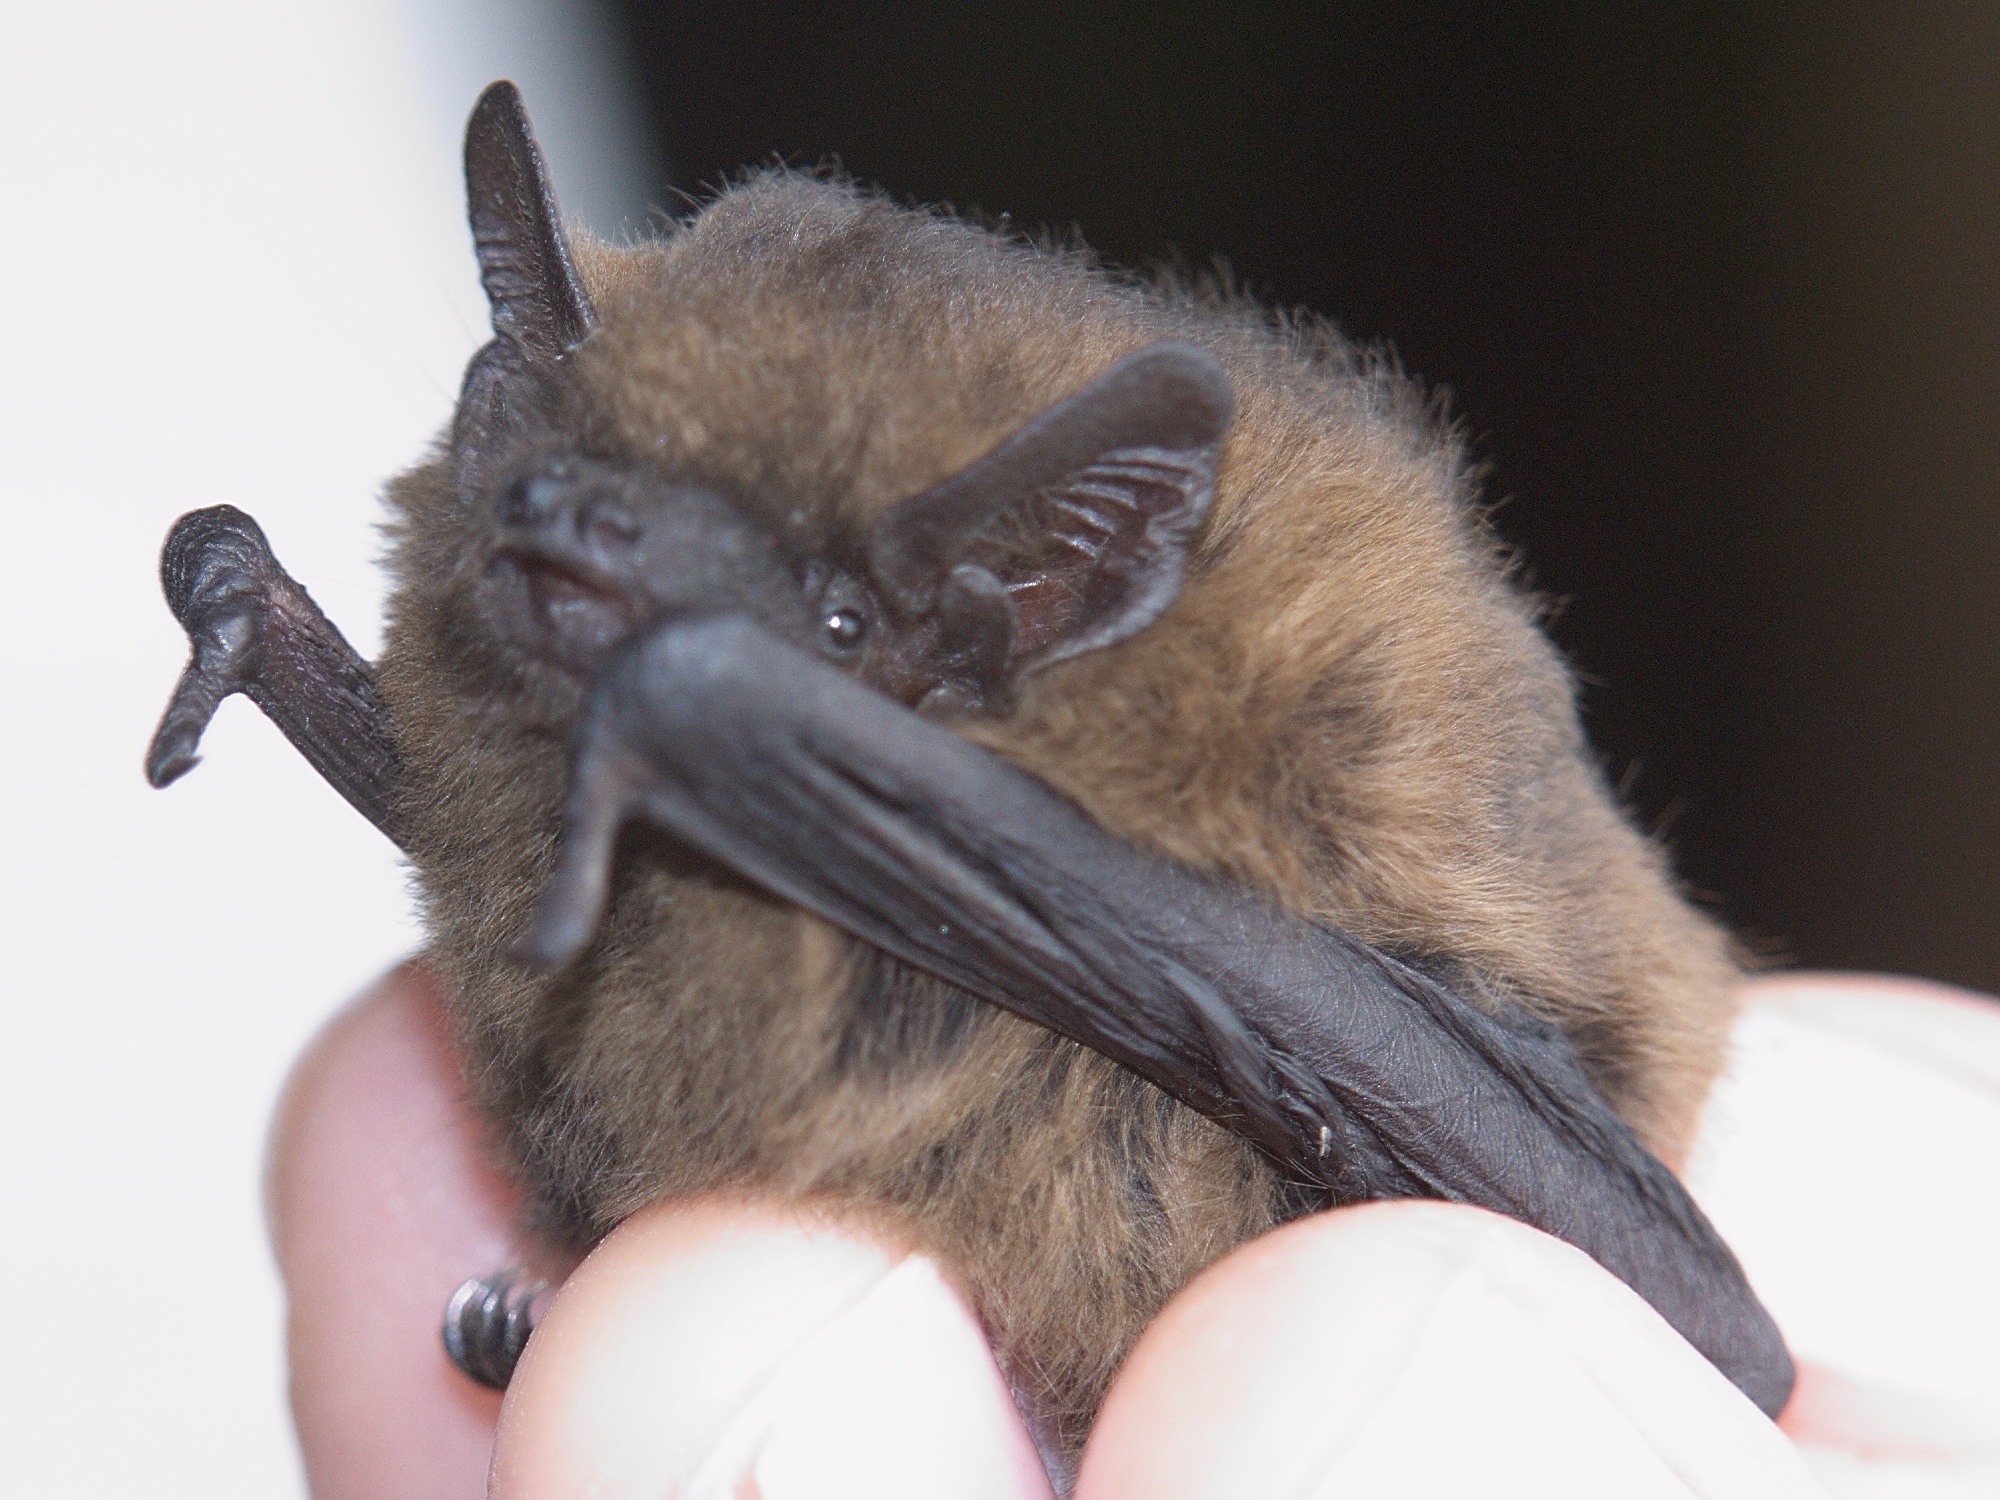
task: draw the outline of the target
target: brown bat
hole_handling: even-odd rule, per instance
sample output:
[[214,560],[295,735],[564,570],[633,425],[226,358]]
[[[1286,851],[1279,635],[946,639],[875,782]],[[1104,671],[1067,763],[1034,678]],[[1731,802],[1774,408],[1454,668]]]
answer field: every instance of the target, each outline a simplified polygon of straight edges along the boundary
[[[643,1204],[720,1188],[849,1199],[895,1220],[960,1278],[1060,1472],[1130,1343],[1169,1296],[1215,1257],[1283,1220],[1335,1202],[1426,1195],[1492,1207],[1571,1240],[1635,1288],[1770,1413],[1790,1392],[1790,1359],[1733,1258],[1673,1177],[1723,1054],[1734,972],[1723,933],[1679,898],[1659,851],[1624,822],[1579,731],[1570,679],[1482,517],[1462,443],[1410,382],[1324,325],[1203,288],[1130,279],[1063,252],[795,171],[751,174],[659,240],[619,249],[564,233],[516,91],[496,83],[473,112],[466,144],[471,220],[494,324],[438,450],[392,485],[394,594],[384,657],[371,671],[271,558],[253,521],[224,506],[183,517],[168,541],[162,575],[196,649],[148,761],[156,785],[181,774],[219,697],[245,690],[412,859],[468,1056],[470,1086],[529,1196],[533,1232],[581,1249]],[[448,1340],[470,1372],[503,1384],[526,1323],[504,1280],[455,1305]]]

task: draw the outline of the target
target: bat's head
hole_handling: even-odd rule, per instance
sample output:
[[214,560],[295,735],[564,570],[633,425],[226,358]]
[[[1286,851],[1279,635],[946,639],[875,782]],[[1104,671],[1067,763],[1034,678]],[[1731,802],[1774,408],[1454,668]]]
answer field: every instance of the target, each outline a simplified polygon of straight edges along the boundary
[[[1188,546],[1208,507],[1233,395],[1220,365],[1194,346],[1164,341],[1121,353],[1052,401],[1033,402],[1032,380],[967,347],[947,308],[927,331],[890,303],[910,286],[874,267],[858,242],[844,260],[821,251],[823,289],[784,247],[697,226],[661,246],[621,251],[567,240],[516,89],[498,82],[480,98],[465,143],[471,218],[494,334],[470,365],[449,443],[454,530],[466,544],[452,572],[490,642],[536,671],[582,681],[636,627],[680,613],[746,613],[776,635],[839,662],[898,700],[933,711],[1001,710],[1026,674],[1133,635],[1173,602]],[[756,284],[791,275],[791,293]]]
[[[1141,651],[1167,637],[1145,627],[1175,601],[1189,547],[1211,543],[1208,513],[1234,394],[1215,359],[1179,339],[1221,337],[1084,260],[795,172],[753,176],[660,238],[620,247],[565,233],[515,89],[500,83],[480,98],[465,143],[472,223],[493,335],[470,363],[454,422],[434,455],[392,485],[394,594],[378,675],[402,766],[402,814],[439,965],[460,1004],[479,1099],[508,1129],[549,1221],[596,1234],[640,1203],[730,1169],[821,1118],[784,1090],[954,1057],[975,1024],[969,996],[950,1002],[677,842],[641,826],[619,840],[603,919],[586,951],[559,973],[532,971],[507,958],[553,872],[576,720],[623,640],[678,615],[738,615],[905,704],[952,716],[968,733],[1014,729],[1125,643]],[[831,1129],[798,1161],[847,1150]]]

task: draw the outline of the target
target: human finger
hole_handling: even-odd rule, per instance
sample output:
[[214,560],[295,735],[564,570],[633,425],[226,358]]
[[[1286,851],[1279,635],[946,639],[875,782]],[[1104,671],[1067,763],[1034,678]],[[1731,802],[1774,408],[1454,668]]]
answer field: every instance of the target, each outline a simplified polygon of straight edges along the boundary
[[1572,1246],[1482,1210],[1425,1201],[1362,1205],[1302,1219],[1235,1252],[1191,1283],[1146,1331],[1111,1391],[1086,1451],[1075,1500],[1214,1500],[1252,1494],[1277,1500],[1324,1495],[1431,1497],[1525,1493],[1548,1499],[1618,1496],[1764,1500],[1824,1495],[1780,1432],[1639,1298]]
[[1857,1483],[1922,1467],[1936,1493],[1993,1493],[2000,1480],[2000,1378],[1990,1352],[2000,1340],[2000,1286],[1990,1274],[1990,1247],[2000,1235],[2000,1195],[1990,1187],[2000,1146],[2000,1006],[1988,998],[1937,984],[1879,976],[1793,973],[1747,984],[1730,1063],[1707,1108],[1688,1174],[1692,1190],[1731,1244],[1802,1362],[1799,1390],[1781,1420],[1824,1474]]
[[1041,1500],[1049,1494],[1045,1473],[972,1314],[931,1262],[883,1231],[814,1208],[708,1198],[644,1210],[617,1228],[564,1284],[530,1342],[507,1393],[494,1457],[492,1500],[532,1500],[588,1494],[601,1500],[757,1496],[764,1500],[935,1500]]
[[310,1491],[319,1500],[382,1500],[414,1494],[471,1500],[483,1494],[500,1399],[462,1376],[443,1354],[438,1328],[450,1292],[470,1273],[504,1266],[510,1253],[514,1190],[487,1163],[462,1091],[437,982],[420,963],[397,969],[347,1007],[312,1043],[289,1079],[273,1127],[267,1188],[267,1216],[287,1298],[291,1405]]

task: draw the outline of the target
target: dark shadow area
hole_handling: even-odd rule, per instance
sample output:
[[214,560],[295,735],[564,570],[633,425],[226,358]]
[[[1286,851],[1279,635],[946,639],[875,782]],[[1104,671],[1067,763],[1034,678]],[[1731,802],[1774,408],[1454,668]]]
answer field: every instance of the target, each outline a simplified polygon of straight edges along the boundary
[[705,5],[627,0],[620,11],[678,187],[694,190],[758,160],[840,161],[898,195],[1068,227],[1117,262],[1223,257],[1265,297],[1325,312],[1357,338],[1392,341],[1409,368],[1446,387],[1493,467],[1489,490],[1538,587],[1564,602],[1554,631],[1585,673],[1590,730],[1643,823],[1666,831],[1684,873],[1759,948],[1806,964],[1891,968],[2000,989],[2000,796],[1985,769],[2000,750],[2000,369],[2000,11],[1700,4],[1634,17],[1615,7],[1387,3],[962,7],[751,0]]

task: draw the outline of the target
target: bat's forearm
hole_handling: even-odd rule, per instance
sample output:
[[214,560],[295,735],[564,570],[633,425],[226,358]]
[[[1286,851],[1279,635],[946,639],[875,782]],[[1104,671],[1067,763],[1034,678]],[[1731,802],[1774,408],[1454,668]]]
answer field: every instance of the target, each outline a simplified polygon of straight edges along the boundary
[[1562,1034],[1518,1011],[1498,1020],[1368,946],[1115,838],[1037,780],[737,618],[667,623],[629,642],[596,683],[579,730],[562,860],[530,944],[531,956],[553,963],[576,951],[594,928],[618,823],[634,813],[668,829],[753,880],[891,953],[1104,1053],[1238,1131],[1336,1200],[1426,1195],[1489,1207],[1569,1240],[1634,1288],[1768,1412],[1783,1406],[1792,1372],[1782,1341],[1729,1251],[1678,1183],[1595,1094]]
[[372,672],[297,582],[277,563],[257,522],[232,506],[217,506],[184,515],[174,526],[162,551],[161,576],[167,602],[189,635],[191,655],[147,753],[147,774],[154,786],[166,786],[193,766],[200,737],[223,698],[238,691],[252,699],[333,787],[387,835],[401,843],[395,802],[401,768]]

